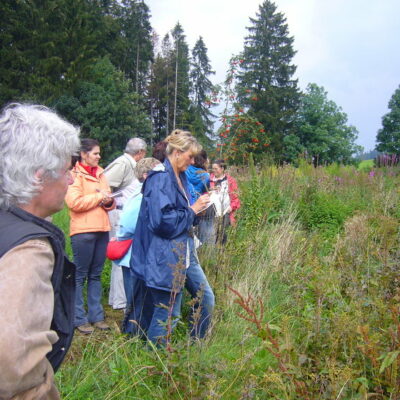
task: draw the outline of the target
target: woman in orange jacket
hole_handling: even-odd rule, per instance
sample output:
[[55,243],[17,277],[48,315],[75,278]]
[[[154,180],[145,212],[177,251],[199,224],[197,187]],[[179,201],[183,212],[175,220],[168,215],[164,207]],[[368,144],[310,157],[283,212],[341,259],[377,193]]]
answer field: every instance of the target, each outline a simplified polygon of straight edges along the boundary
[[[75,327],[84,334],[91,334],[95,327],[102,330],[109,329],[108,325],[104,322],[104,312],[101,302],[102,295],[101,282],[101,276],[106,256],[106,250],[109,239],[110,226],[108,212],[115,207],[114,200],[110,196],[111,192],[102,168],[99,167],[100,153],[99,143],[93,139],[82,139],[79,160],[75,165],[72,172],[74,183],[69,186],[66,198],[66,203],[70,211],[70,230],[71,242],[76,268]],[[86,313],[84,306],[83,287],[87,279],[87,304],[88,312]]]

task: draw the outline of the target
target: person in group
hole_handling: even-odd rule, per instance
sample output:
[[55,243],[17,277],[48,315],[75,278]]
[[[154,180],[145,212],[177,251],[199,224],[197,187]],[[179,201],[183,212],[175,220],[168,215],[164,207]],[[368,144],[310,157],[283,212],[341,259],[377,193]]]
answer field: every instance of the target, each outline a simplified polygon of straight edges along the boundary
[[207,207],[209,200],[209,194],[203,194],[191,206],[187,180],[184,171],[194,162],[194,157],[202,148],[188,131],[175,130],[165,139],[168,144],[166,150],[167,157],[164,162],[164,170],[151,171],[143,185],[143,198],[136,227],[132,250],[131,267],[135,275],[144,281],[150,293],[154,308],[147,335],[148,339],[155,343],[164,342],[175,324],[180,313],[183,286],[187,289],[195,301],[193,314],[198,316],[194,322],[192,315],[191,336],[199,338],[204,337],[209,326],[214,306],[214,294],[198,261],[193,236],[193,224],[197,214]]
[[[109,327],[104,320],[104,312],[101,302],[102,297],[101,276],[106,256],[106,250],[109,239],[110,224],[108,214],[115,206],[114,200],[110,195],[111,191],[102,169],[99,165],[100,155],[100,149],[98,141],[94,139],[81,139],[80,156],[73,169],[74,183],[69,186],[66,197],[66,203],[70,212],[70,230],[71,242],[76,270],[76,292],[75,315],[75,326],[81,333],[88,334],[93,333],[94,327],[106,331]],[[88,313],[86,313],[84,305],[83,287],[87,279],[87,303]]]
[[[194,158],[194,163],[187,168],[185,172],[189,183],[189,189],[194,202],[201,195],[208,192],[210,185],[210,175],[207,171],[208,169],[209,161],[205,150],[201,150]],[[213,231],[213,224],[215,213],[214,207],[210,207],[198,216],[198,224],[196,233],[200,242],[199,245],[210,242]]]
[[[119,219],[124,205],[136,190],[139,183],[134,174],[134,169],[138,161],[145,157],[147,146],[143,139],[137,137],[129,139],[125,148],[124,154],[120,156],[105,168],[104,173],[111,188],[113,193],[119,192],[119,196],[115,198],[116,204],[116,208],[109,213],[111,226],[110,237],[115,237],[119,224]],[[109,303],[114,309],[125,309],[126,305],[126,298],[123,281],[122,270],[115,262],[112,262],[112,266],[110,282]]]
[[[127,302],[124,321],[123,320],[122,331],[129,334],[140,334],[148,328],[148,324],[145,317],[151,313],[151,303],[145,303],[141,300],[145,298],[143,283],[136,279],[130,268],[131,246],[122,259],[114,261],[122,267],[123,279]],[[119,228],[117,234],[117,240],[125,240],[134,239],[135,230],[143,195],[141,194],[142,185],[150,171],[155,168],[164,168],[160,161],[152,157],[142,159],[136,164],[135,171],[135,175],[139,182],[134,193],[132,193],[131,198],[125,203],[124,208],[121,214]]]
[[216,240],[222,244],[226,243],[227,237],[226,228],[230,225],[236,225],[235,213],[240,207],[240,201],[238,195],[238,186],[236,180],[231,176],[226,173],[226,164],[224,160],[218,159],[212,163],[212,173],[210,177],[210,187],[218,193],[217,215],[220,219],[218,224],[214,224],[214,228],[216,232]]
[[74,266],[67,258],[64,248],[65,240],[62,231],[45,219],[52,214],[62,209],[66,192],[73,179],[70,172],[71,158],[79,150],[79,130],[59,117],[56,113],[42,106],[23,104],[10,104],[1,112],[0,119],[0,311],[0,399],[44,399],[55,400],[60,398],[54,382],[54,375],[66,355],[72,340],[74,329]]
[[200,195],[206,193],[209,189],[210,179],[210,175],[207,171],[209,163],[206,151],[202,149],[194,158],[193,164],[188,167],[185,172],[187,179],[189,183],[189,189],[192,197],[194,201],[197,200]]
[[166,148],[168,144],[166,141],[159,141],[154,145],[152,153],[152,157],[156,158],[158,160],[162,163],[165,161],[166,155]]

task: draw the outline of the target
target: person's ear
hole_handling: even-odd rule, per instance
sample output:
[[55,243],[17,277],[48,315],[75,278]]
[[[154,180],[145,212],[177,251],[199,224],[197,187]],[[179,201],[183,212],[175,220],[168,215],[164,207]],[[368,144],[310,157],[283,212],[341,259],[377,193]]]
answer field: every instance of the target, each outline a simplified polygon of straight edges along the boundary
[[43,168],[39,169],[39,170],[35,172],[34,176],[35,178],[38,182],[42,182],[43,180],[44,174],[45,172]]

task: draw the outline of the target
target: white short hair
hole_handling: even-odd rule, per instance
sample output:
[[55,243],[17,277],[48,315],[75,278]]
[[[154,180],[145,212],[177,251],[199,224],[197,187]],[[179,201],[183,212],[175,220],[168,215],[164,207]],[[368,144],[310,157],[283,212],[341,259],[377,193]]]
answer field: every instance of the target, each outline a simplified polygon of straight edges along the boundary
[[145,141],[143,139],[139,138],[131,138],[128,142],[127,144],[124,152],[129,154],[133,156],[143,150],[146,150],[147,146]]
[[79,129],[62,119],[54,112],[44,106],[13,103],[3,109],[0,115],[0,208],[6,208],[11,205],[28,204],[35,195],[39,193],[41,186],[35,174],[39,171],[43,171],[44,176],[57,178],[60,172],[71,159],[72,154],[77,154],[80,145],[79,138]]

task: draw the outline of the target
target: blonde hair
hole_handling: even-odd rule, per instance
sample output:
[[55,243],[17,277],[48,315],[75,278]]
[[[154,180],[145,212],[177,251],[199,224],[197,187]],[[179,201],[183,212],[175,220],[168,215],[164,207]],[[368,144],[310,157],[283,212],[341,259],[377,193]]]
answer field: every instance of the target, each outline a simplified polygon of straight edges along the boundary
[[177,129],[171,132],[171,134],[164,141],[168,143],[166,149],[166,154],[171,155],[174,150],[178,150],[182,152],[188,151],[188,150],[192,149],[195,154],[199,153],[202,149],[202,146],[198,142],[194,136],[188,131]]

